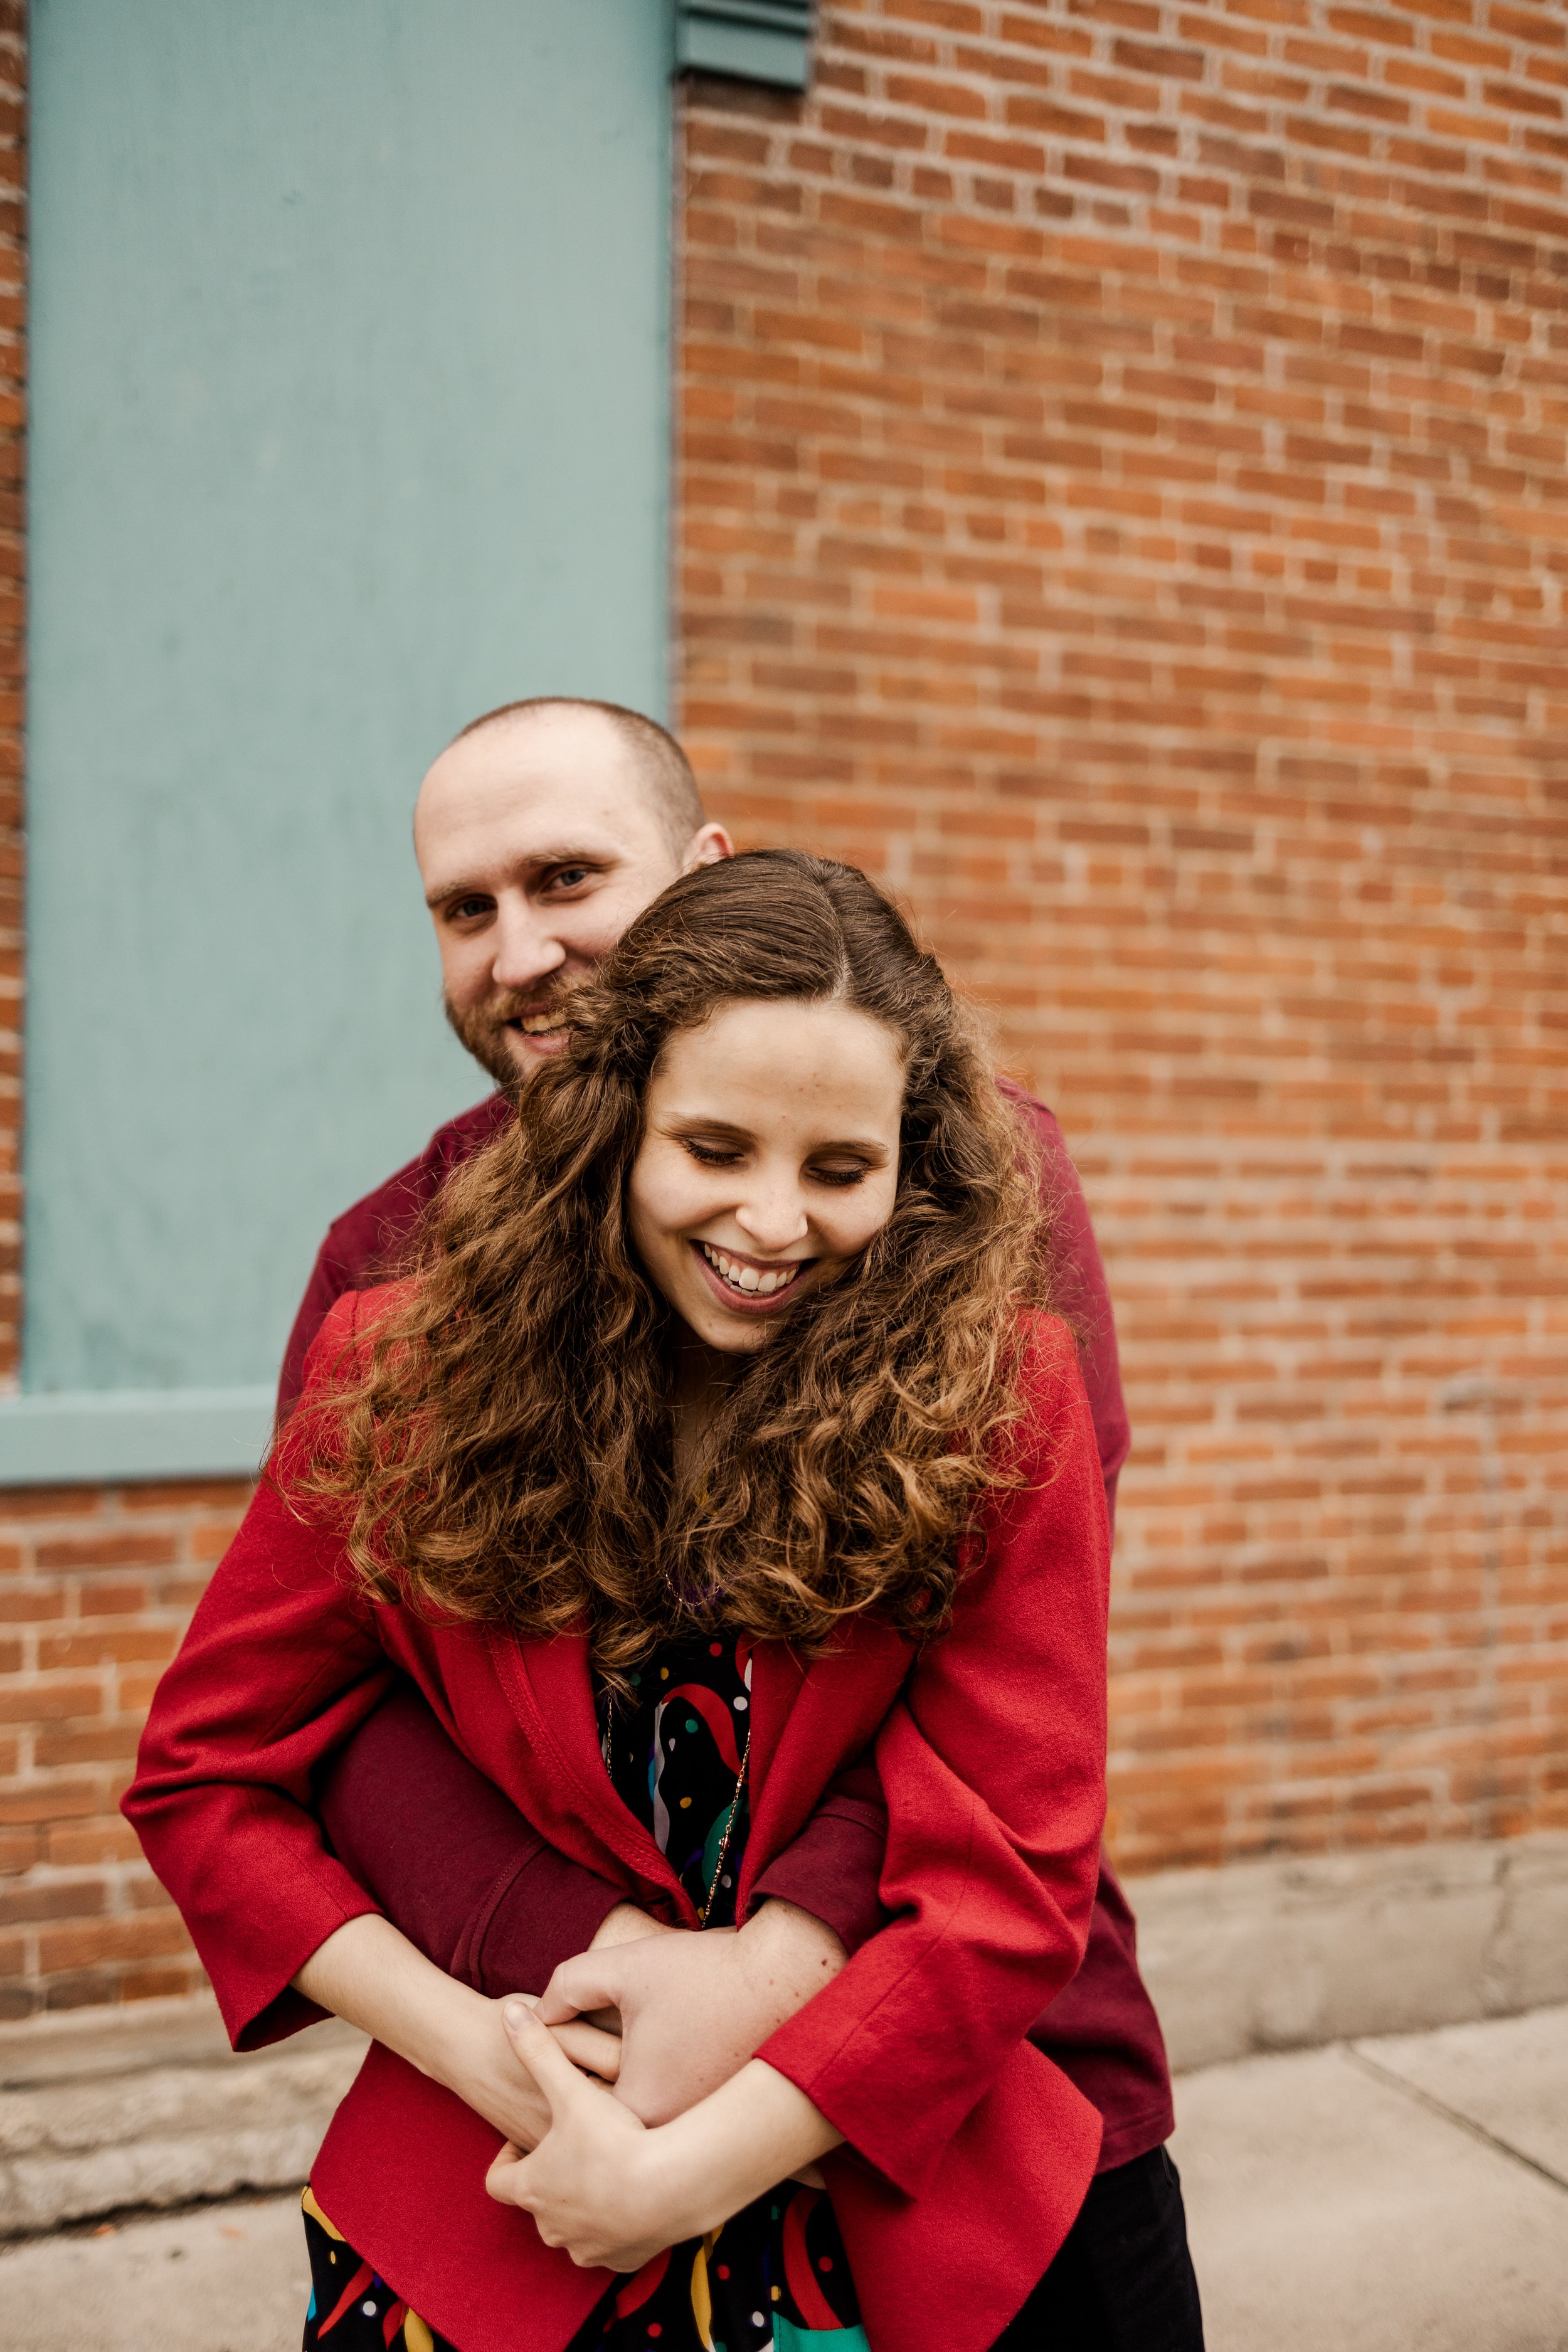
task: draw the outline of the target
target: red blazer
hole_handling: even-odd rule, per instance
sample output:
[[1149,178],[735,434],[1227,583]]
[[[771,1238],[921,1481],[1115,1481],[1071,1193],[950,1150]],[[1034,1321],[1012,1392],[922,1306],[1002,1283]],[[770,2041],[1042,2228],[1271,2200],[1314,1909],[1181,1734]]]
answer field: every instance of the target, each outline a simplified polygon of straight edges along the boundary
[[[1047,2267],[1074,2219],[1093,2171],[1101,2125],[1097,2112],[1024,2036],[1080,1962],[1093,1901],[1103,1811],[1108,1530],[1097,1447],[1073,1344],[1062,1324],[1043,1318],[1029,1362],[1030,1411],[1015,1441],[1027,1485],[994,1501],[984,1557],[963,1580],[952,1630],[919,1655],[887,1629],[862,1622],[827,1656],[805,1663],[784,1644],[758,1644],[753,1664],[751,1831],[737,1895],[743,1921],[759,1875],[802,1828],[831,1780],[871,1746],[889,1810],[881,1898],[896,1916],[759,2054],[800,2086],[847,2140],[825,2167],[871,2344],[985,2352]],[[601,1762],[585,1640],[539,1639],[366,1601],[352,1582],[340,1540],[288,1509],[288,1433],[155,1697],[125,1810],[189,1926],[237,2047],[278,2039],[321,2014],[288,1988],[303,1961],[344,1921],[376,1907],[327,1850],[310,1807],[310,1770],[376,1704],[394,1668],[414,1677],[456,1741],[551,1843],[669,1923],[695,1926],[691,1904],[654,1842],[617,1798]],[[317,2197],[338,2228],[432,2326],[471,2352],[561,2352],[609,2282],[543,2245],[530,2216],[489,2200],[481,2185],[498,2135],[454,2096],[377,2044],[335,2116],[311,2176]],[[374,1318],[384,1293],[349,1294],[332,1308],[312,1357],[314,1377]]]

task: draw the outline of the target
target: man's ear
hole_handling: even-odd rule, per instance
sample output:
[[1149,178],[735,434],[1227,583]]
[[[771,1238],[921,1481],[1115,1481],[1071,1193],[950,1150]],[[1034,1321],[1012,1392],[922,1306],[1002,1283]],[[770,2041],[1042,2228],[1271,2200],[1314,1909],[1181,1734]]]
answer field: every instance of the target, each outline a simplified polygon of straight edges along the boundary
[[722,825],[710,822],[690,837],[682,863],[681,872],[690,872],[700,866],[727,860],[736,855],[732,840]]

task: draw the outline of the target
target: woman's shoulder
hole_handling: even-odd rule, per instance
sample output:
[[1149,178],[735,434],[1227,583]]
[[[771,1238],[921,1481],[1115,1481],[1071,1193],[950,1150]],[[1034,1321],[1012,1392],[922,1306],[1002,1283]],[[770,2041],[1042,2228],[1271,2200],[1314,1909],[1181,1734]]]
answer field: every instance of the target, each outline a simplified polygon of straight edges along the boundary
[[1021,1381],[1026,1394],[1054,1395],[1064,1382],[1082,1388],[1077,1341],[1070,1328],[1062,1317],[1045,1309],[1030,1309],[1021,1317],[1019,1327],[1019,1361]]
[[415,1285],[411,1277],[342,1293],[326,1313],[307,1357],[305,1370],[306,1386],[320,1380],[351,1354],[363,1360],[380,1326],[412,1297]]
[[1022,1410],[1008,1436],[1013,1468],[1031,1482],[1048,1466],[1059,1467],[1063,1448],[1085,1444],[1099,1460],[1076,1339],[1069,1325],[1060,1317],[1045,1310],[1032,1310],[1020,1318],[1016,1392]]

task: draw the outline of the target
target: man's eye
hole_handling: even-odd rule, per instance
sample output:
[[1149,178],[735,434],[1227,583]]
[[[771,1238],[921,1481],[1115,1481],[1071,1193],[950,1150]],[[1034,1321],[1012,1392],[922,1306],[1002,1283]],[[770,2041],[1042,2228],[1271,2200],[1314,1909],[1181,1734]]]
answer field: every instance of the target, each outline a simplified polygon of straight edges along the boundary
[[701,1165],[717,1168],[730,1167],[737,1164],[741,1157],[739,1151],[701,1143],[688,1138],[683,1145],[689,1155]]
[[494,901],[488,897],[479,896],[449,903],[445,910],[448,921],[468,921],[494,912]]
[[552,875],[549,887],[552,889],[571,889],[578,887],[592,877],[594,869],[585,866],[563,867]]
[[815,1181],[832,1187],[840,1188],[851,1187],[863,1181],[868,1171],[862,1164],[847,1166],[814,1168],[811,1171]]

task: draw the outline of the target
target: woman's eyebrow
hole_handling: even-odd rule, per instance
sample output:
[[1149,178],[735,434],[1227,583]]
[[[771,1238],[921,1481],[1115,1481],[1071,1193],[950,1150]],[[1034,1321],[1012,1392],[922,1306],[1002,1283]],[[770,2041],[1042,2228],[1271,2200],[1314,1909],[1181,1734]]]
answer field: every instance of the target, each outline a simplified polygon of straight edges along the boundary
[[849,1137],[820,1142],[811,1147],[814,1153],[850,1153],[870,1160],[884,1162],[891,1156],[885,1143],[878,1139]]
[[752,1131],[731,1121],[696,1111],[677,1110],[669,1114],[666,1121],[667,1129],[699,1131],[706,1135],[721,1136],[749,1142],[755,1139]]
[[[679,1110],[669,1114],[666,1123],[668,1129],[695,1132],[751,1143],[757,1139],[753,1131],[731,1121],[698,1112]],[[890,1156],[885,1143],[874,1138],[847,1138],[816,1140],[809,1146],[812,1154],[844,1152],[884,1162]]]

